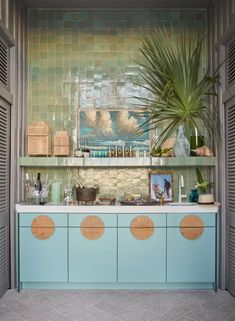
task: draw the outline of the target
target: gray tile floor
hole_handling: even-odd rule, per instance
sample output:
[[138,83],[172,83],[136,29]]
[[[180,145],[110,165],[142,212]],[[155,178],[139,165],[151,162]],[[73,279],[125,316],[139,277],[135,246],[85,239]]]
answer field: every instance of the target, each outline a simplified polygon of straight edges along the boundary
[[9,290],[0,300],[0,321],[69,321],[73,320],[80,321],[179,321],[235,321],[235,299],[228,292],[222,291],[215,293],[212,291],[173,291],[121,290],[25,290],[19,293],[14,290]]

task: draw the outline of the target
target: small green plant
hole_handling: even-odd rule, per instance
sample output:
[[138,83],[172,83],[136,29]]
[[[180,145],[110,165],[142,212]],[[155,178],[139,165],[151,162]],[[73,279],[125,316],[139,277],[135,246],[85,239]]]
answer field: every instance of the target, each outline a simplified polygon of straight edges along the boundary
[[206,181],[208,180],[203,179],[201,172],[197,167],[196,169],[197,179],[198,181],[195,187],[195,188],[200,189],[198,190],[202,193],[206,193],[210,187],[211,188],[213,185],[213,183]]

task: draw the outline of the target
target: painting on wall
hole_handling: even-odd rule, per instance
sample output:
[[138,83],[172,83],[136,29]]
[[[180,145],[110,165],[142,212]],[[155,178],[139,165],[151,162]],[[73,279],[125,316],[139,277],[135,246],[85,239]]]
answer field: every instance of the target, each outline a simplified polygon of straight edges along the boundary
[[153,199],[158,200],[163,197],[165,201],[170,202],[174,201],[173,200],[173,174],[170,172],[150,172],[149,177],[149,183],[150,197]]
[[96,150],[97,149],[107,149],[114,146],[121,146],[129,147],[131,146],[135,149],[141,151],[149,151],[149,132],[147,131],[140,135],[136,135],[135,129],[146,121],[148,116],[146,113],[136,112],[126,110],[122,111],[108,111],[104,110],[100,111],[90,111],[80,111],[80,138],[86,138],[90,149]]

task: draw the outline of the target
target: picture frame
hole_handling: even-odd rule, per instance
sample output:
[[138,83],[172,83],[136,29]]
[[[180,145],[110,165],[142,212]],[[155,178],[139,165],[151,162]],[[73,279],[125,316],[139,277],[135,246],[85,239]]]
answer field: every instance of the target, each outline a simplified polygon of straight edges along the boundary
[[174,187],[173,180],[173,172],[171,172],[150,171],[149,174],[149,194],[151,198],[157,201],[162,197],[164,198],[164,201],[169,202],[173,202],[173,197],[174,193],[173,192],[174,190],[173,185]]

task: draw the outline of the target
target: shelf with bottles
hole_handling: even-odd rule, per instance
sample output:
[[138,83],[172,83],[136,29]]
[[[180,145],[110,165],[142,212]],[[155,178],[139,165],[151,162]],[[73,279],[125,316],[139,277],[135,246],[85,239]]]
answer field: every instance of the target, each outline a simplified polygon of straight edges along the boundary
[[20,157],[19,160],[19,165],[23,167],[179,167],[212,166],[216,166],[216,157]]

